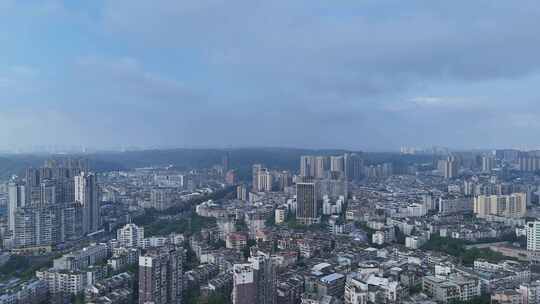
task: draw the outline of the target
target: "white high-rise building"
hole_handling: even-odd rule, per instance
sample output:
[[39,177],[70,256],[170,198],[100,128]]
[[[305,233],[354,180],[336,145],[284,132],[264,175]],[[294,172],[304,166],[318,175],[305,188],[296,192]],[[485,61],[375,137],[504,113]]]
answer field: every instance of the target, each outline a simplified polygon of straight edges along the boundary
[[75,176],[75,202],[82,207],[82,229],[84,234],[95,232],[99,229],[100,221],[100,209],[98,197],[98,188],[96,175],[86,172],[81,172],[80,175]]
[[540,221],[533,221],[535,222],[531,222],[527,223],[527,250],[532,251],[540,251]]
[[316,161],[316,157],[314,156],[309,155],[305,156],[301,156],[300,167],[300,176],[307,177],[314,177],[315,175]]
[[263,169],[263,165],[261,164],[254,164],[252,167],[252,190],[256,192],[257,192],[258,180],[258,175],[259,171]]
[[268,192],[272,191],[273,179],[273,177],[270,171],[266,169],[260,169],[257,175],[257,186],[256,190],[259,192]]
[[144,227],[140,227],[132,223],[130,223],[121,228],[117,230],[117,240],[120,245],[124,247],[136,247],[143,248],[144,244]]
[[17,209],[24,207],[26,202],[25,197],[25,186],[14,183],[10,183],[8,187],[8,220],[9,230],[14,233],[15,229],[15,216]]

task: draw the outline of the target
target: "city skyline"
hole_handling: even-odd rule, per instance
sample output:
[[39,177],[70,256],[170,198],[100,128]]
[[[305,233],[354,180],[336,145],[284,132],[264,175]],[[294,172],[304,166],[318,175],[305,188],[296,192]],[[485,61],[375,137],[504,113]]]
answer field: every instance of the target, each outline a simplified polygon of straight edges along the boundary
[[146,2],[142,1],[94,1],[90,3],[71,3],[54,0],[24,2],[0,0],[0,15],[7,30],[0,32],[3,54],[0,60],[0,139],[0,150],[48,145],[88,147],[94,149],[128,146],[153,147],[263,146],[343,148],[355,150],[396,150],[403,146],[448,146],[457,148],[506,147],[529,149],[534,147],[539,127],[536,108],[540,42],[537,33],[540,10],[533,0],[518,3],[483,1],[454,1],[446,3],[426,3],[422,1],[345,1],[331,7],[324,1],[227,2],[216,0]]
[[0,299],[2,304],[540,304],[540,141],[540,91],[540,2],[536,1],[270,0],[104,0],[82,1],[54,0],[0,0]]

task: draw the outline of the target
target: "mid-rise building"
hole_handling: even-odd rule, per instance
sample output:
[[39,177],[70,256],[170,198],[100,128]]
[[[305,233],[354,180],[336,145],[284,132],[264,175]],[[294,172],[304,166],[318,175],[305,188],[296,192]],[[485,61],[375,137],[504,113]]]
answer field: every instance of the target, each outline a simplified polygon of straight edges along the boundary
[[425,276],[423,279],[422,284],[424,292],[435,300],[442,303],[451,303],[457,301],[469,301],[476,297],[480,296],[481,292],[481,287],[478,279],[472,277],[456,274],[445,277],[433,276]]
[[285,222],[286,218],[286,208],[277,208],[275,211],[275,223],[277,224],[281,224]]
[[75,271],[82,270],[105,261],[108,255],[108,248],[106,244],[102,243],[98,244],[93,244],[89,246],[83,248],[83,249],[66,254],[59,258],[53,261],[53,269],[60,271]]
[[226,238],[226,248],[233,249],[239,251],[243,250],[247,245],[247,235],[243,233],[237,232],[239,233],[229,233]]
[[162,211],[167,209],[173,207],[175,199],[175,194],[176,190],[172,188],[156,188],[152,189],[150,198],[152,206],[154,209]]
[[404,288],[399,282],[393,279],[376,275],[372,273],[357,273],[353,272],[347,276],[344,288],[344,304],[364,304],[374,302],[369,300],[371,298],[377,298],[380,303],[396,303],[404,297]]
[[75,295],[80,293],[88,286],[88,281],[86,273],[78,271],[65,271],[47,270],[45,271],[37,271],[36,276],[37,278],[46,282],[49,293],[55,295],[53,294],[60,294],[58,293]]
[[131,248],[136,247],[142,248],[144,245],[144,227],[140,227],[132,223],[130,223],[121,228],[117,230],[117,240],[119,245],[125,247]]

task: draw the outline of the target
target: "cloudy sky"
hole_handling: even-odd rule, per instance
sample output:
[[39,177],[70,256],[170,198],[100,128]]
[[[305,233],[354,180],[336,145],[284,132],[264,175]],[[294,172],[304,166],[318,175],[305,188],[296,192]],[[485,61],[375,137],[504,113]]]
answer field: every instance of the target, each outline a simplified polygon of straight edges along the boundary
[[103,148],[126,146],[163,147],[210,147],[277,146],[388,150],[406,146],[442,145],[456,148],[537,147],[540,139],[540,6],[536,0],[504,1],[326,0],[97,0],[93,1],[17,0],[0,0],[0,149],[41,145],[80,146]]

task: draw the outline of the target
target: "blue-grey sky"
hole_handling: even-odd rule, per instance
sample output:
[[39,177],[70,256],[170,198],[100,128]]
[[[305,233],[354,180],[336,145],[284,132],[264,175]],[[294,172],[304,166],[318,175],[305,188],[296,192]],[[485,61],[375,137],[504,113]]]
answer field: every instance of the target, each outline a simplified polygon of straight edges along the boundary
[[441,145],[458,148],[538,147],[540,127],[540,6],[536,0],[505,1],[327,0],[103,0],[81,1],[31,0],[0,0],[0,149],[41,145],[82,146],[101,148],[128,146],[200,147],[281,146],[386,150],[407,146]]

